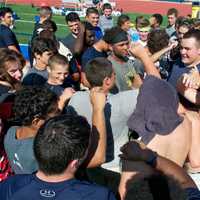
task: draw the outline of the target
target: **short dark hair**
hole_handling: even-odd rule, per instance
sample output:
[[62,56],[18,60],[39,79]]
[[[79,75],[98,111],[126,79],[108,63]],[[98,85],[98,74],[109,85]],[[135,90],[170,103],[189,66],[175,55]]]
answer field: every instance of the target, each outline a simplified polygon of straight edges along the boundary
[[0,10],[0,17],[3,17],[7,14],[5,13],[9,13],[13,14],[13,12],[11,8],[7,7],[1,7]]
[[141,28],[148,27],[150,24],[149,20],[145,18],[141,18],[137,24],[137,28]]
[[57,104],[57,95],[47,88],[46,87],[30,86],[26,86],[17,92],[16,95],[14,102],[13,109],[14,117],[15,121],[16,121],[25,126],[28,126],[32,124],[32,122],[35,118],[46,119],[47,115],[55,111],[55,107]]
[[99,15],[98,9],[94,7],[91,7],[87,8],[86,12],[86,16],[89,16],[91,14],[98,14]]
[[84,21],[82,22],[85,27],[86,30],[94,31],[94,28],[91,23],[87,21]]
[[193,21],[190,19],[184,17],[182,18],[179,20],[178,20],[179,18],[175,21],[177,21],[177,20],[180,22],[176,22],[175,26],[177,27],[175,28],[179,28],[183,26],[189,28],[187,29],[191,29],[193,26]]
[[39,129],[34,142],[34,151],[35,157],[38,163],[40,170],[47,175],[51,175],[60,174],[64,172],[71,161],[77,159],[80,161],[82,161],[85,155],[86,151],[88,147],[90,134],[90,126],[85,118],[80,116],[64,115],[60,115],[62,116],[57,116],[46,121],[46,123]]
[[33,55],[36,53],[40,55],[41,55],[46,51],[52,51],[53,53],[57,53],[57,48],[54,41],[50,39],[46,38],[37,37],[33,40],[32,47],[32,51]]
[[187,199],[187,195],[185,191],[181,188],[180,184],[172,177],[163,175],[159,172],[156,173],[148,177],[143,178],[135,180],[134,182],[127,183],[128,190],[126,195],[125,200],[133,200],[131,199],[138,200],[147,200],[145,199],[152,200],[158,200],[162,199],[173,200],[185,200]]
[[105,30],[105,33],[103,37],[103,40],[109,44],[111,44],[114,38],[115,38],[120,34],[123,32],[124,33],[126,33],[126,31],[125,31],[118,26],[114,27],[113,27],[109,29]]
[[196,29],[200,30],[200,17],[199,19],[195,18],[194,20],[193,18],[193,28]]
[[48,19],[46,20],[41,24],[41,28],[45,30],[49,30],[55,32],[57,31],[57,26],[55,22],[52,20]]
[[159,25],[161,25],[163,20],[163,18],[161,14],[157,13],[153,14],[152,17],[154,17]]
[[169,37],[165,30],[166,29],[153,29],[148,35],[147,45],[150,52],[153,54],[168,46],[169,42]]
[[108,3],[104,3],[102,7],[103,12],[105,9],[111,9],[112,11],[112,7],[111,4]]
[[80,21],[80,19],[77,13],[73,12],[70,12],[70,13],[66,15],[65,19],[66,23],[71,22]]
[[175,15],[176,18],[178,15],[178,10],[175,8],[170,8],[167,12],[167,16],[171,15]]
[[52,56],[51,56],[48,61],[48,65],[50,68],[51,70],[53,68],[55,64],[64,65],[69,65],[69,63],[67,57],[64,56],[60,54],[56,54]]
[[184,34],[183,39],[194,38],[195,38],[196,42],[197,40],[198,45],[200,45],[200,30],[196,29],[192,29],[190,30],[186,33]]
[[130,20],[130,17],[127,15],[123,14],[119,16],[117,21],[117,25],[120,27],[126,22]]
[[101,57],[93,59],[86,64],[85,70],[86,78],[90,84],[91,87],[102,86],[103,84],[104,79],[107,77],[111,77],[113,72],[112,64],[109,60],[105,58],[99,58]]

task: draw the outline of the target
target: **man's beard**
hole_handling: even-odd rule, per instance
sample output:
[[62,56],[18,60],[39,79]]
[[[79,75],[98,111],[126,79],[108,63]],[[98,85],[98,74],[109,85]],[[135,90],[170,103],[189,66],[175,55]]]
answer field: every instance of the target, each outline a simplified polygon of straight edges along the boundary
[[114,51],[114,55],[121,60],[125,62],[129,61],[128,60],[128,57],[117,53],[115,52]]

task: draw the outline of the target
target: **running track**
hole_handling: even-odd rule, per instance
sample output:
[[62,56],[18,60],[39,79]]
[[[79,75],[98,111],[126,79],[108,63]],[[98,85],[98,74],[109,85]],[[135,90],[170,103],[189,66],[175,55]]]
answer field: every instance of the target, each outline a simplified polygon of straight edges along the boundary
[[[122,8],[124,12],[144,13],[151,14],[155,13],[159,13],[165,15],[168,9],[173,7],[178,9],[180,14],[184,16],[191,13],[192,7],[191,9],[191,4],[176,3],[170,2],[157,1],[143,0],[110,0],[116,2],[117,8]],[[60,0],[7,0],[7,3],[11,3],[18,4],[18,3],[23,4],[32,4],[39,6],[43,3],[47,4],[48,5],[60,6],[62,5],[62,1]]]

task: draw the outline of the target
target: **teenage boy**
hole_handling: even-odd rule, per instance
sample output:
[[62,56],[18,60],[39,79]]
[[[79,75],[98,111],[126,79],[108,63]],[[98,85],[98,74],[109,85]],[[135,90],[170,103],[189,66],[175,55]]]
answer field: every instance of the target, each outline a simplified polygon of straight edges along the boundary
[[103,35],[103,34],[100,27],[98,26],[99,24],[99,13],[97,9],[93,7],[91,7],[87,9],[86,12],[86,21],[88,21],[94,28],[95,35],[97,40],[101,39]]
[[77,38],[80,31],[80,26],[81,24],[80,19],[77,13],[73,12],[70,12],[67,16],[66,14],[65,20],[68,27],[70,31],[70,32],[66,37],[61,40],[62,43],[68,48],[69,48],[72,53],[74,53],[74,48],[75,42]]
[[[40,199],[58,199],[62,200],[67,199],[76,200],[80,199],[97,200],[115,200],[114,195],[106,188],[84,181],[77,180],[75,177],[76,172],[85,159],[87,154],[90,153],[88,148],[91,137],[91,129],[86,119],[80,116],[61,115],[50,119],[39,129],[34,142],[34,151],[35,157],[38,163],[39,169],[36,173],[27,175],[18,175],[11,177],[6,181],[0,184],[0,189],[1,199],[7,200],[10,199],[16,199],[25,200],[29,198],[31,193],[31,199],[35,200]],[[100,132],[105,129],[104,109],[106,98],[101,92],[93,91],[91,93],[91,102],[93,106],[93,124],[99,132],[99,138],[101,138]]]
[[35,38],[34,42],[33,40],[32,53],[34,57],[35,61],[35,62],[34,66],[29,69],[27,73],[23,79],[23,84],[26,85],[41,85],[45,83],[48,78],[48,73],[47,69],[48,63],[49,58],[56,53],[57,53],[57,48],[55,42],[49,39],[45,38]]
[[113,22],[112,13],[112,8],[111,4],[107,3],[103,4],[102,8],[103,14],[104,15],[100,16],[99,23],[99,25],[103,32],[104,33],[106,29],[112,28],[114,24]]
[[174,8],[170,8],[167,12],[168,22],[168,26],[166,27],[166,31],[170,38],[172,36],[176,33],[175,25],[178,15],[178,10]]
[[39,15],[40,19],[39,22],[36,22],[33,33],[32,40],[32,42],[34,38],[40,33],[37,32],[40,32],[42,28],[43,23],[47,20],[50,20],[52,17],[52,10],[51,8],[47,6],[44,6],[40,8],[39,11]]
[[20,49],[19,44],[13,31],[10,29],[13,24],[13,18],[12,16],[13,12],[10,8],[6,7],[4,7],[0,9],[0,23],[1,21],[0,28],[0,48],[8,48],[13,50],[17,52],[20,52]]
[[66,101],[67,100],[73,95],[75,91],[72,87],[73,87],[73,81],[69,74],[69,66],[68,59],[64,56],[59,54],[55,54],[57,55],[54,55],[49,59],[48,64],[47,71],[48,69],[48,79],[45,85],[48,88],[54,92],[60,99],[59,103],[60,102],[63,105],[65,105]]
[[152,15],[149,20],[150,22],[151,28],[154,29],[159,29],[162,23],[163,19],[162,15],[158,13],[156,13]]

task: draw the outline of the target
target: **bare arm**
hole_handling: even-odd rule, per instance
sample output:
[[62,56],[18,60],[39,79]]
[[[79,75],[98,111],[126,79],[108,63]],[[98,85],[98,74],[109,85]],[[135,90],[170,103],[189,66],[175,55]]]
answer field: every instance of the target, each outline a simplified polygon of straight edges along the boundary
[[133,88],[140,88],[140,86],[141,86],[143,82],[139,74],[135,74],[134,76],[133,85],[132,84]]
[[153,54],[151,57],[152,62],[157,62],[155,61],[159,60],[160,57],[164,54],[168,52],[174,48],[178,45],[178,42],[176,41],[172,43],[168,46]]
[[73,88],[66,88],[60,96],[58,100],[58,108],[62,111],[64,108],[67,102],[72,96],[75,92]]
[[146,51],[142,45],[138,44],[134,45],[132,45],[130,49],[130,53],[133,54],[133,55],[141,60],[144,66],[145,72],[149,75],[153,75],[159,78],[161,78],[160,75],[159,71],[157,69],[151,59],[148,55]]
[[[89,168],[95,167],[99,166],[105,162],[106,158],[106,146],[107,142],[105,121],[104,110],[106,98],[105,94],[102,92],[100,88],[92,88],[90,94],[91,101],[93,108],[92,118],[93,128],[91,135],[91,146],[93,146],[95,142],[95,140],[97,144],[95,148],[95,152],[92,155],[92,157],[89,162],[87,166]],[[88,151],[89,151],[88,154],[92,153],[92,148],[89,148]]]
[[164,48],[157,52],[152,55],[151,54],[151,58],[152,62],[154,62],[158,61],[160,57],[164,54],[169,51],[169,47],[165,47],[167,48]]

